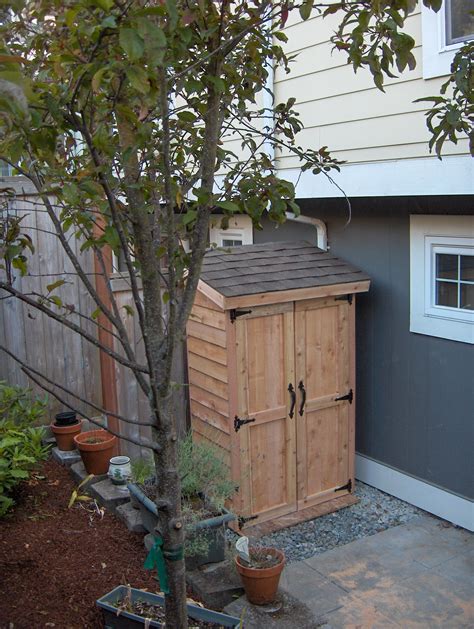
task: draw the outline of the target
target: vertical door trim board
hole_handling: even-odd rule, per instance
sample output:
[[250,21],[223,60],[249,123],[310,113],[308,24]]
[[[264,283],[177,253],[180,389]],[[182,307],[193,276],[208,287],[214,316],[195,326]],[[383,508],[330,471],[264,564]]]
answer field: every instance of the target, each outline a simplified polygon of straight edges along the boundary
[[239,489],[236,493],[232,501],[232,508],[238,515],[242,515],[243,500],[242,502],[241,481],[240,436],[233,428],[233,418],[237,415],[238,403],[238,387],[236,341],[236,325],[231,323],[229,313],[229,311],[224,311],[225,317],[225,327],[227,338],[227,365],[228,381],[227,385],[228,389],[228,407],[230,439],[230,445],[231,475],[233,480],[239,485]]

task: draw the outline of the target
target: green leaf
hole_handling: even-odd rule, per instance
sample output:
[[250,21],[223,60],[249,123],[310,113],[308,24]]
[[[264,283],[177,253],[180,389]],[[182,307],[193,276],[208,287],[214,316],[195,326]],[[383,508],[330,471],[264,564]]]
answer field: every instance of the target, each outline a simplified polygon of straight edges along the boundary
[[48,293],[52,292],[52,291],[66,283],[64,279],[60,279],[46,286]]
[[305,0],[301,6],[300,5],[299,11],[300,15],[303,20],[307,20],[310,16],[313,9],[314,1],[315,0]]
[[135,313],[133,309],[130,305],[126,304],[123,307],[123,308],[126,312],[128,316],[134,316]]
[[183,215],[182,220],[183,224],[186,225],[196,220],[197,216],[197,212],[196,210],[192,210],[190,209]]
[[20,271],[21,276],[25,276],[27,272],[27,262],[25,256],[16,256],[12,261],[12,266],[18,270]]
[[91,82],[92,89],[94,92],[98,92],[102,78],[107,70],[109,68],[105,67],[102,67],[104,68],[99,69],[94,75]]
[[139,92],[143,94],[147,94],[150,89],[150,85],[147,74],[143,68],[138,67],[134,66],[129,66],[131,67],[126,68],[126,74],[133,88]]
[[221,208],[228,211],[235,213],[241,212],[239,206],[234,202],[229,200],[225,200],[223,201],[218,201],[216,205]]
[[101,309],[100,308],[96,308],[91,314],[91,318],[96,321],[101,313]]
[[94,4],[105,11],[109,11],[113,6],[115,1],[111,0],[93,0],[93,4]]
[[143,54],[145,47],[144,40],[135,29],[125,27],[120,29],[119,34],[119,43],[129,59],[133,62],[138,60]]
[[120,238],[117,231],[113,226],[110,225],[105,228],[104,233],[104,239],[110,246],[116,252],[120,247]]

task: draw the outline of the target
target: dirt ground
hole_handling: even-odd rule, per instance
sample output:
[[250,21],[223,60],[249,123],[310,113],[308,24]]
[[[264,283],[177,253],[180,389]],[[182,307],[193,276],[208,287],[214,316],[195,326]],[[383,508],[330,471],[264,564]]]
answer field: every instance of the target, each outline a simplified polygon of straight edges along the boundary
[[68,504],[74,485],[68,471],[52,461],[47,461],[28,483],[23,484],[17,498],[17,504],[11,515],[0,521],[0,629],[18,629],[52,627],[60,629],[89,629],[103,627],[101,614],[95,607],[95,600],[120,584],[130,583],[132,586],[157,591],[157,583],[152,574],[143,569],[145,554],[142,535],[131,534],[121,522],[109,513],[91,518],[89,513],[77,503],[68,511]]

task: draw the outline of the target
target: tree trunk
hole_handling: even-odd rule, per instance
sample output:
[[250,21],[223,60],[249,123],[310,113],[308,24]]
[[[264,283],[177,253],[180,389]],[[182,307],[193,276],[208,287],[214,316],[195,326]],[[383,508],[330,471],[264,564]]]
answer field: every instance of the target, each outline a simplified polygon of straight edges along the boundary
[[162,537],[169,588],[169,594],[165,595],[165,603],[166,625],[167,629],[184,629],[188,628],[186,605],[186,588],[184,554],[184,527],[181,511],[181,485],[178,462],[178,442],[176,426],[173,416],[173,407],[171,390],[166,398],[158,397],[158,410],[160,417],[160,428],[154,431],[154,438],[160,445],[162,449],[159,453],[155,453],[155,462],[157,485],[158,524],[156,530],[157,534]]

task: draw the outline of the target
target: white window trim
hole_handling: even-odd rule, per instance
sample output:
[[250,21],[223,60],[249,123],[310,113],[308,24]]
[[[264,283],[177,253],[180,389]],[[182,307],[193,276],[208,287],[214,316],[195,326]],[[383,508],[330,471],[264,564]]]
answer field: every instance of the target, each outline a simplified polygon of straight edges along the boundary
[[434,305],[433,287],[434,255],[437,249],[447,252],[456,250],[457,253],[474,250],[474,217],[466,216],[441,216],[410,216],[410,331],[417,333],[468,343],[474,344],[474,312],[442,307]]
[[209,234],[210,240],[210,244],[219,247],[224,247],[223,241],[228,239],[237,240],[242,240],[243,245],[253,244],[253,228],[251,218],[248,216],[239,215],[230,217],[228,226],[225,230],[220,226],[224,215],[214,215],[211,217]]
[[446,45],[446,5],[444,2],[441,8],[437,13],[421,4],[422,28],[423,79],[427,79],[449,75],[452,61],[457,50],[462,47],[463,42],[459,42],[451,45]]

